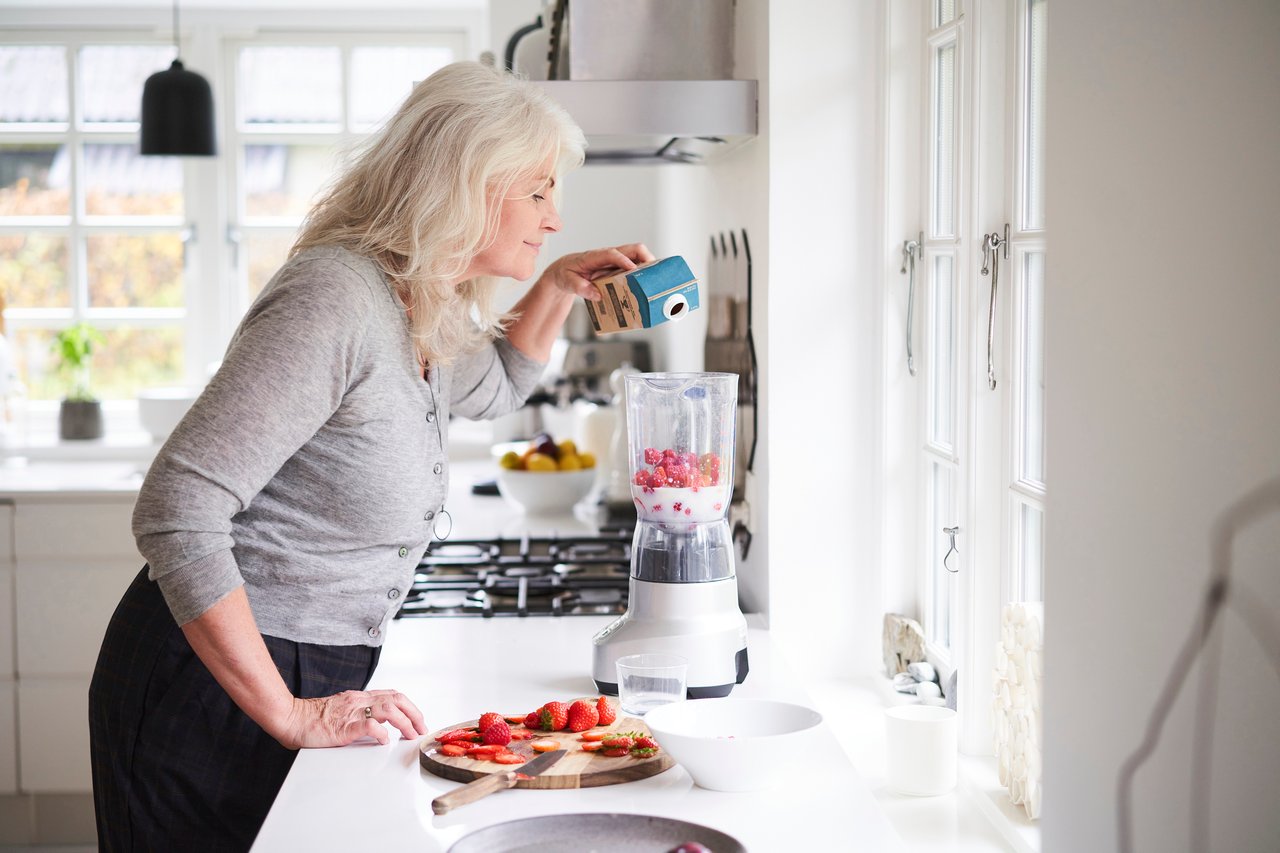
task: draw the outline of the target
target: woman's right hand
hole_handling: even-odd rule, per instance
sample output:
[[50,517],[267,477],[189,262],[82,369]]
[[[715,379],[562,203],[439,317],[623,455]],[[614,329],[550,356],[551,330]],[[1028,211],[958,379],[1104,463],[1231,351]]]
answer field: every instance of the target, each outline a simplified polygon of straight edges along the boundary
[[388,744],[390,737],[384,721],[399,730],[405,739],[414,739],[428,734],[423,716],[419,710],[405,695],[393,690],[347,691],[330,696],[306,699],[294,698],[291,711],[277,740],[289,749],[334,747],[346,745],[362,737],[370,737],[382,744]]

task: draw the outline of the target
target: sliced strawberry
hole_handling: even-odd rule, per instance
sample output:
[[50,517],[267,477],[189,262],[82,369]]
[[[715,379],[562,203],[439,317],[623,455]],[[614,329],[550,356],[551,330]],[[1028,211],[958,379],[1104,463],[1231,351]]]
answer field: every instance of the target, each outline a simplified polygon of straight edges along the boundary
[[500,764],[507,765],[515,765],[524,763],[525,759],[517,754],[509,752],[493,756],[492,760]]
[[456,743],[448,743],[443,745],[439,748],[439,752],[445,755],[456,757],[466,755],[468,751],[466,747]]
[[602,740],[601,743],[606,750],[617,749],[628,751],[633,747],[635,741],[631,738],[626,736],[613,735]]
[[483,745],[478,745],[467,748],[467,755],[474,757],[494,755],[506,751],[504,746],[496,744],[485,744]]
[[647,736],[643,736],[635,739],[633,748],[646,749],[659,749],[659,744],[651,737]]
[[629,755],[629,750],[623,749],[602,749],[600,754],[611,757],[621,757]]
[[633,748],[630,752],[631,755],[636,758],[650,758],[657,754],[658,750],[655,748]]
[[599,750],[602,748],[602,744],[598,742],[586,742],[581,744],[581,750],[589,752],[594,752]]
[[535,740],[530,743],[530,747],[535,751],[540,752],[545,752],[554,751],[561,748],[560,742],[552,739],[543,739],[541,740]]
[[521,715],[518,714],[514,715],[503,715],[503,719],[510,724],[516,725],[523,723],[527,715]]
[[582,741],[589,742],[598,742],[603,740],[611,734],[606,731],[587,731],[582,734],[580,738]]
[[437,736],[436,740],[441,743],[447,743],[460,740],[469,740],[472,736],[476,734],[475,730],[467,728],[452,730],[441,734]]

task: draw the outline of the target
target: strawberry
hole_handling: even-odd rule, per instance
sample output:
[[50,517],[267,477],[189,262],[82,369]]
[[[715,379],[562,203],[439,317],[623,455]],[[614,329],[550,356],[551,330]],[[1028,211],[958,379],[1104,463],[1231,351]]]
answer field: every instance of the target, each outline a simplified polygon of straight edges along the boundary
[[541,739],[530,742],[530,748],[537,752],[546,752],[555,751],[561,748],[560,743],[553,739]]
[[611,725],[616,719],[616,711],[613,706],[605,697],[601,696],[597,701],[597,709],[599,718],[598,723],[601,725]]
[[659,744],[651,737],[647,736],[643,736],[635,739],[633,747],[635,749],[651,749],[656,750],[659,748]]
[[506,751],[504,746],[499,744],[486,744],[482,745],[475,745],[468,748],[466,754],[471,757],[478,757],[491,756]]
[[597,709],[589,699],[580,699],[574,701],[568,708],[568,731],[577,733],[585,731],[595,726],[599,720],[599,714]]
[[585,742],[598,742],[608,737],[610,733],[605,731],[590,731],[583,733],[580,739]]
[[621,757],[626,756],[630,753],[625,749],[600,749],[600,754],[611,757]]
[[540,723],[540,715],[539,711],[532,711],[524,719],[523,723],[527,728],[532,729],[538,728]]
[[500,754],[493,756],[492,760],[499,764],[510,765],[522,764],[526,760],[516,753],[509,753]]
[[602,746],[602,744],[598,742],[589,742],[581,744],[581,750],[589,752],[594,752],[600,750]]
[[511,742],[512,738],[509,726],[504,720],[499,719],[484,730],[484,742],[487,744],[496,744],[504,747]]
[[441,746],[439,751],[445,755],[457,757],[467,754],[467,747],[457,743],[446,743]]
[[634,742],[632,738],[624,735],[616,735],[600,741],[605,750],[622,750],[624,753],[632,748]]
[[514,714],[516,715],[503,715],[503,719],[511,725],[517,725],[522,723],[525,719],[527,715]]
[[538,727],[547,731],[559,731],[564,729],[568,723],[568,708],[562,703],[555,700],[544,705],[539,711],[539,720]]
[[441,734],[437,736],[436,740],[442,744],[457,741],[466,740],[470,740],[475,733],[473,729],[456,729]]
[[651,466],[658,464],[662,458],[663,454],[655,448],[646,448],[644,451],[644,457],[645,463]]
[[504,721],[503,715],[493,712],[487,712],[480,717],[478,723],[477,728],[482,734],[486,732],[489,727],[495,723],[500,721]]

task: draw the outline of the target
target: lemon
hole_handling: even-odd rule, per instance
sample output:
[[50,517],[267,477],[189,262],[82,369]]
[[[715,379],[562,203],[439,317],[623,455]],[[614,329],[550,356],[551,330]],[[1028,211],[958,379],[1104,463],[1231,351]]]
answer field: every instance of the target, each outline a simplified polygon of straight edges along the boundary
[[535,452],[529,455],[526,460],[526,469],[530,471],[553,471],[557,470],[557,464],[555,459],[545,454]]
[[578,455],[578,451],[573,440],[567,439],[566,440],[560,441],[557,446],[561,457],[568,456],[574,456]]
[[596,464],[596,460],[594,454],[587,452],[582,452],[578,454],[578,458],[583,469],[587,469],[594,468]]
[[508,451],[500,458],[499,463],[500,467],[509,470],[517,470],[521,468],[521,456],[514,451]]
[[559,470],[564,471],[579,470],[584,467],[581,463],[579,456],[574,454],[562,454],[559,463]]

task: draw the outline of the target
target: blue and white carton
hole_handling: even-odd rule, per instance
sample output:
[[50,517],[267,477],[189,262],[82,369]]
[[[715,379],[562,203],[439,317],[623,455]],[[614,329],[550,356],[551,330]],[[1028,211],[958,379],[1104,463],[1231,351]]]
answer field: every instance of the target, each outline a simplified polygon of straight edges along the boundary
[[604,297],[599,301],[586,300],[588,313],[596,333],[600,335],[656,326],[668,322],[677,321],[700,307],[698,281],[681,256],[673,256],[643,265],[632,270],[608,273],[592,281]]

